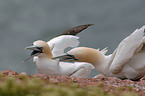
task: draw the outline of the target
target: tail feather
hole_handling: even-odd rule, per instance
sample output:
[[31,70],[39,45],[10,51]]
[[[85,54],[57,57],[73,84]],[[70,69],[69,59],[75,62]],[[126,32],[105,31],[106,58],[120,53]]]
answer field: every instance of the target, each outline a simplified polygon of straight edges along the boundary
[[107,53],[108,49],[107,48],[109,47],[106,47],[100,51],[105,55]]

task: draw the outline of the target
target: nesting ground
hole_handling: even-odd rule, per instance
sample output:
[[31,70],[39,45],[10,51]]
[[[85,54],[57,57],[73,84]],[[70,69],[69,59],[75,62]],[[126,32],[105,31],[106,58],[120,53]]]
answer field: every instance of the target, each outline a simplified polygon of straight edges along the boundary
[[[42,82],[47,82],[47,84],[46,83],[43,85],[42,83],[42,86],[45,86],[48,84],[49,85],[60,86],[60,84],[64,84],[66,86],[70,86],[75,85],[77,89],[78,87],[80,91],[81,89],[83,93],[84,92],[88,92],[86,93],[86,96],[98,96],[96,95],[92,95],[91,91],[85,91],[87,90],[86,88],[97,88],[95,87],[99,88],[100,91],[103,92],[101,96],[112,96],[108,94],[113,94],[115,96],[134,96],[138,95],[141,96],[145,96],[145,77],[143,77],[140,81],[136,82],[136,81],[125,80],[121,80],[117,78],[113,77],[104,77],[104,76],[100,74],[95,77],[97,78],[79,78],[64,76],[46,76],[42,74],[28,75],[24,72],[20,74],[19,75],[16,71],[12,71],[8,69],[9,70],[1,71],[0,74],[0,81],[2,82],[6,82],[5,78],[6,79],[10,77],[14,78],[14,83],[16,83],[23,80],[25,78],[31,79],[32,78],[36,78],[42,81]],[[88,89],[88,90],[94,90],[92,89]],[[127,95],[123,94],[125,93],[129,95]],[[38,94],[41,95],[41,92]],[[22,91],[21,95],[23,93]],[[30,93],[33,94],[33,93],[34,92]],[[2,92],[1,90],[0,93]],[[82,90],[86,90],[84,91]]]

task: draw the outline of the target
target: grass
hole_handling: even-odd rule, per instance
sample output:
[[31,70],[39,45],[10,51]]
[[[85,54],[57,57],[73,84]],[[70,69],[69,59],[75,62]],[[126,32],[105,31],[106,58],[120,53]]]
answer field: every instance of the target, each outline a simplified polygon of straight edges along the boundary
[[[31,78],[24,75],[20,75],[16,77],[14,76],[8,76],[4,77],[4,75],[0,73],[0,96],[137,96],[137,94],[131,91],[129,92],[125,92],[121,89],[119,93],[113,92],[108,92],[103,90],[102,88],[104,85],[104,83],[102,83],[98,86],[87,86],[82,88],[75,82],[70,81],[69,86],[68,84],[60,83],[56,84],[56,83],[53,84],[48,81],[50,80],[45,80],[38,77],[31,77]],[[133,90],[130,87],[128,88],[131,90]],[[111,88],[113,89],[112,86]]]

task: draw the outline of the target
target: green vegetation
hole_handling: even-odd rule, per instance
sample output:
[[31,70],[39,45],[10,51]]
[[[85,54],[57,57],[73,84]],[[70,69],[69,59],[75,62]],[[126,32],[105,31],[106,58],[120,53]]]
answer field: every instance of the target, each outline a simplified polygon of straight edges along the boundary
[[[126,93],[121,89],[119,93],[115,92],[108,92],[103,90],[104,83],[99,84],[101,85],[95,86],[86,86],[82,88],[75,82],[70,81],[68,84],[60,83],[50,83],[49,80],[45,79],[41,79],[40,77],[29,77],[24,75],[20,75],[15,77],[16,76],[6,76],[5,78],[3,74],[0,74],[0,96],[136,96],[136,94],[132,92],[131,93],[129,92]],[[113,91],[113,87],[109,87],[112,89]]]

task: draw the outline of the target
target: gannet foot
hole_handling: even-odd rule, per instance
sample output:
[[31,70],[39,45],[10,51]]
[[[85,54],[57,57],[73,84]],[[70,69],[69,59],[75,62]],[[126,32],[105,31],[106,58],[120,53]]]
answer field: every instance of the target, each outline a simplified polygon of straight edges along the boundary
[[128,79],[126,78],[120,78],[118,79],[124,80]]
[[129,79],[132,81],[138,81],[136,82],[140,81],[140,79],[144,76],[141,77],[137,79]]

